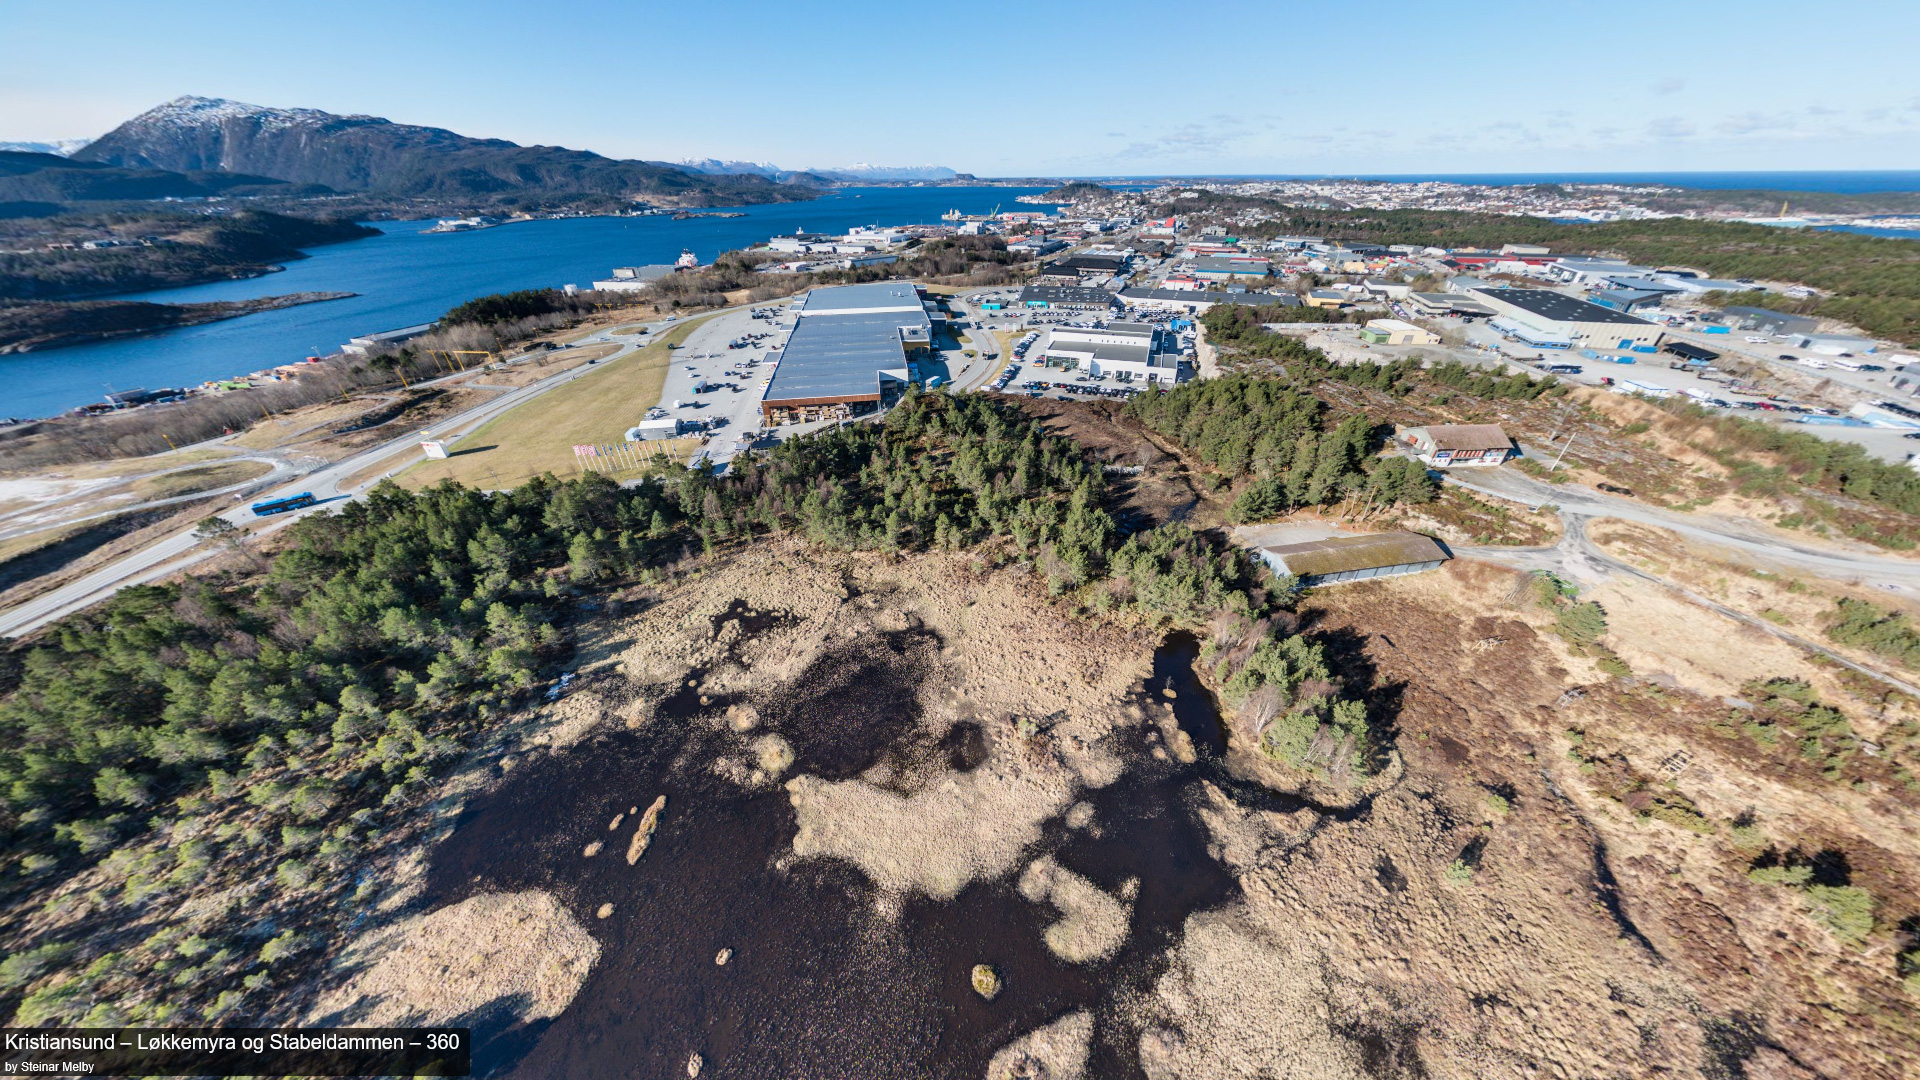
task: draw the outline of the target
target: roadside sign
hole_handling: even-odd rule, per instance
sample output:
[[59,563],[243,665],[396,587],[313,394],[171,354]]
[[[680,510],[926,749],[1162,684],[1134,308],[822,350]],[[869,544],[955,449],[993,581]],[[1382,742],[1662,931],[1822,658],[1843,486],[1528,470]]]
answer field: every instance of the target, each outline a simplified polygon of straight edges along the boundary
[[421,446],[426,457],[430,459],[446,459],[450,456],[443,441],[422,441]]

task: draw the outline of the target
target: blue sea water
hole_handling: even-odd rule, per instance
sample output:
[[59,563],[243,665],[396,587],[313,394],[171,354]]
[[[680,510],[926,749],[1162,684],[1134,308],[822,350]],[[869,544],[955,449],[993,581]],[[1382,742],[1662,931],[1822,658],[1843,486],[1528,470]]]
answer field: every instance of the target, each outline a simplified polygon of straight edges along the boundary
[[747,216],[674,221],[667,217],[583,218],[519,223],[470,232],[430,235],[431,222],[378,222],[379,237],[316,248],[281,272],[255,278],[131,294],[127,298],[163,302],[233,300],[308,291],[344,291],[360,294],[350,299],[300,306],[135,338],[0,357],[0,417],[42,417],[101,399],[110,390],[198,385],[333,351],[349,337],[431,321],[462,301],[487,293],[576,283],[583,287],[618,266],[669,263],[689,248],[705,263],[722,252],[795,231],[842,232],[855,225],[936,223],[951,208],[974,214],[1019,207],[1015,198],[1044,188],[870,188],[838,190],[808,202],[736,208]]

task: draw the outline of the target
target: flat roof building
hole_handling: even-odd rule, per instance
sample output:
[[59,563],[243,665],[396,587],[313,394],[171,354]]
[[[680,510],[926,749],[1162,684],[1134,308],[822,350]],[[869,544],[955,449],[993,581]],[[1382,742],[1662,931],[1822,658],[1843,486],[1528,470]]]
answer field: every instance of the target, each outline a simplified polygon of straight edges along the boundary
[[1761,331],[1774,335],[1810,334],[1818,329],[1818,321],[1810,317],[1749,306],[1730,306],[1722,310],[1723,319],[1736,329]]
[[882,406],[913,379],[912,359],[931,347],[931,323],[916,285],[902,281],[811,289],[793,309],[798,319],[786,342],[761,403],[763,418],[770,424],[853,416]]
[[1541,334],[1595,347],[1631,349],[1640,348],[1650,349],[1658,344],[1663,331],[1654,324],[1623,312],[1549,290],[1537,289],[1477,289],[1472,296],[1490,307],[1508,324],[1516,324]]
[[1119,291],[1119,299],[1129,305],[1165,309],[1192,309],[1196,312],[1201,312],[1218,303],[1264,306],[1298,307],[1302,304],[1296,295],[1255,292],[1228,292],[1207,290],[1127,288]]
[[1277,574],[1291,575],[1308,587],[1408,574],[1438,568],[1449,556],[1433,538],[1410,532],[1391,532],[1379,534],[1348,536],[1261,548],[1258,554]]
[[1175,344],[1167,334],[1150,323],[1114,322],[1103,328],[1054,328],[1041,358],[1044,366],[1083,371],[1092,376],[1114,376],[1123,381],[1140,381],[1172,384],[1191,377],[1191,368],[1182,363]]
[[1491,317],[1493,310],[1465,294],[1445,292],[1439,293],[1416,293],[1408,294],[1407,302],[1419,315],[1440,316],[1453,315],[1468,318],[1480,318]]
[[1024,286],[1018,300],[1023,306],[1031,308],[1066,308],[1089,309],[1110,308],[1114,302],[1114,293],[1101,288],[1061,285],[1036,285]]
[[1360,339],[1375,344],[1402,345],[1436,345],[1441,340],[1438,336],[1418,326],[1397,319],[1375,319],[1369,321],[1359,333]]

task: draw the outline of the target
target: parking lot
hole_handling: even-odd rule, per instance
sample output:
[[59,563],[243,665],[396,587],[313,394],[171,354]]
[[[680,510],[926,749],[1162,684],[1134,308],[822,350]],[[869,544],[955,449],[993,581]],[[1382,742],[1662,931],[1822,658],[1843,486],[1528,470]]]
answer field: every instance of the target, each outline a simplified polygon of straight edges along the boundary
[[745,442],[762,436],[760,402],[774,365],[770,357],[777,353],[793,323],[784,301],[752,309],[722,313],[699,325],[673,354],[658,408],[632,418],[636,425],[644,419],[672,419],[680,421],[684,432],[709,435],[705,454],[716,464],[729,460]]

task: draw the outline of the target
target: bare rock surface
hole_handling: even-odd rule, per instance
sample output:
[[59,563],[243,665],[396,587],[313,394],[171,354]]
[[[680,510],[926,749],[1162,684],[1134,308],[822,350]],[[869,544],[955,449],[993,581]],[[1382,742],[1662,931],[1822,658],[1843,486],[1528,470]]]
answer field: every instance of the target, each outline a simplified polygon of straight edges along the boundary
[[598,958],[601,946],[550,893],[535,891],[476,895],[458,904],[407,918],[351,944],[333,965],[343,980],[311,1009],[309,1022],[363,1026],[440,1026],[498,1008],[509,1010],[520,1023],[558,1016],[577,995]]
[[1094,1023],[1093,1015],[1084,1009],[1066,1015],[1013,1041],[993,1056],[987,1071],[987,1080],[1080,1080],[1085,1074]]

